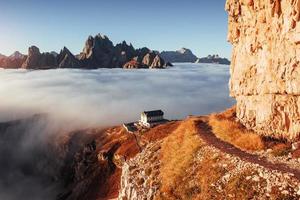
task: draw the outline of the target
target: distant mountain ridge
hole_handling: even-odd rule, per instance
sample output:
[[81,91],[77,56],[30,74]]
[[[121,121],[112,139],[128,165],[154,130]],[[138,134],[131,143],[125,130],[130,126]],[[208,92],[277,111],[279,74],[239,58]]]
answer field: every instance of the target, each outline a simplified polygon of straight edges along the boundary
[[28,47],[28,55],[24,55],[17,51],[11,55],[7,56],[0,54],[0,68],[8,68],[41,69],[70,68],[97,69],[98,68],[125,68],[129,69],[144,68],[164,68],[172,65],[171,63],[181,62],[196,63],[213,63],[230,65],[230,61],[226,58],[222,58],[217,55],[210,55],[199,59],[190,49],[182,48],[176,51],[166,51],[158,52],[145,47],[139,49],[135,49],[132,44],[127,44],[125,40],[121,43],[114,45],[107,36],[99,34],[95,36],[89,36],[85,43],[84,47],[81,53],[77,55],[72,54],[70,50],[66,47],[65,47],[58,53],[54,51],[41,53],[39,48],[35,46]]
[[199,58],[197,59],[195,63],[207,63],[222,64],[229,65],[232,63],[226,58],[219,57],[219,55],[208,55],[207,57]]
[[85,43],[83,50],[80,54],[76,56],[71,53],[69,49],[65,46],[59,53],[53,52],[55,51],[49,52],[41,53],[39,48],[35,46],[28,47],[28,55],[24,55],[17,51],[9,57],[0,55],[0,68],[13,68],[36,69],[74,68],[92,69],[103,68],[164,68],[173,65],[165,61],[158,53],[147,48],[136,49],[130,44],[128,45],[124,40],[121,44],[114,45],[107,36],[99,34],[94,37],[90,35]]
[[0,54],[0,68],[8,68],[12,69],[16,68],[20,68],[23,63],[26,60],[27,56],[22,54],[18,51],[15,52],[9,56],[7,56]]
[[186,48],[182,48],[182,49],[175,51],[162,51],[160,54],[160,55],[163,59],[167,60],[172,63],[179,62],[192,62],[192,63],[196,61],[197,60],[197,56],[194,55],[191,50]]
[[230,61],[226,58],[222,58],[218,56],[220,55],[209,55],[206,57],[198,58],[190,49],[184,48],[182,48],[176,51],[162,51],[160,54],[160,55],[163,59],[168,61],[172,63],[208,63],[223,64],[230,65]]

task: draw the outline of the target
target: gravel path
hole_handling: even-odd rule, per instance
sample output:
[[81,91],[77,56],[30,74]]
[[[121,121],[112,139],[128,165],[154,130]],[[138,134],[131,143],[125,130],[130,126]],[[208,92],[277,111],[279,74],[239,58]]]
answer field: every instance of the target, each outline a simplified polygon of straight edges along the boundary
[[279,163],[274,164],[274,163],[269,162],[268,160],[257,155],[251,154],[243,151],[237,148],[232,145],[221,140],[215,136],[206,122],[202,120],[200,120],[197,125],[198,126],[198,130],[201,137],[206,143],[213,146],[223,152],[231,155],[236,156],[245,161],[250,162],[254,164],[257,164],[271,170],[275,170],[279,171],[283,173],[289,173],[294,174],[295,178],[299,179],[300,181],[300,170],[291,168],[285,164]]

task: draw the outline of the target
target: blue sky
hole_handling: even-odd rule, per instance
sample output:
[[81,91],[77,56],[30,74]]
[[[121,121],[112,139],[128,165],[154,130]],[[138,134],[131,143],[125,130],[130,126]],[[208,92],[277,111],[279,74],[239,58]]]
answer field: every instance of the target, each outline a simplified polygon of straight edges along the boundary
[[224,10],[225,0],[153,0],[88,0],[82,1],[76,0],[72,1],[68,0],[0,0],[0,18],[1,22],[0,31],[0,53],[8,55],[12,53],[16,50],[20,50],[23,53],[27,53],[27,48],[32,45],[38,46],[41,51],[58,51],[65,45],[75,54],[79,53],[82,49],[85,41],[89,35],[95,35],[98,33],[106,34],[115,44],[124,40],[131,43],[136,47],[141,47],[146,46],[155,50],[174,50],[184,47],[190,48],[197,56],[203,56],[216,53],[222,56],[230,58],[231,45],[226,41],[227,29],[227,15]]

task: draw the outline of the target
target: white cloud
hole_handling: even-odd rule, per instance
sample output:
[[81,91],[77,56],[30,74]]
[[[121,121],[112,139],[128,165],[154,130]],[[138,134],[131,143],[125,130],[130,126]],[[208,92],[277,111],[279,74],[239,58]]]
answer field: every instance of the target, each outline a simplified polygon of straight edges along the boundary
[[201,65],[181,64],[173,68],[165,70],[134,70],[112,69],[85,70],[63,69],[40,71],[10,70],[0,70],[0,121],[8,120],[37,113],[48,113],[55,118],[76,121],[76,123],[97,126],[105,126],[116,125],[121,123],[135,120],[139,117],[139,113],[144,110],[159,109],[164,109],[167,118],[174,119],[182,118],[190,114],[195,114],[199,115],[221,110],[232,105],[233,100],[228,97],[228,86],[229,71],[228,66],[216,65]]
[[[58,70],[36,71],[14,70],[0,70],[0,121],[4,121],[31,116],[36,113],[49,113],[50,119],[46,118],[36,119],[16,125],[0,133],[0,199],[16,200],[21,198],[26,199],[54,199],[60,189],[59,184],[48,180],[48,175],[53,176],[57,171],[61,163],[52,149],[48,144],[48,134],[63,132],[60,128],[85,128],[89,126],[105,127],[135,120],[139,117],[141,110],[163,109],[169,119],[183,118],[190,114],[205,114],[215,111],[219,111],[233,104],[233,100],[228,97],[228,87],[229,71],[228,66],[214,65],[189,65],[185,64],[166,70],[138,70],[102,69],[90,71],[84,70],[72,70],[66,69]],[[26,168],[34,172],[26,173]]]

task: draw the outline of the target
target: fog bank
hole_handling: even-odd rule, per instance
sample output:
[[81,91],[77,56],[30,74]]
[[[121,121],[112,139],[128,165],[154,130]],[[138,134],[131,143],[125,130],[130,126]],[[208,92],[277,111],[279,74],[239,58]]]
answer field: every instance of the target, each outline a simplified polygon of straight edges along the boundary
[[74,122],[91,126],[109,126],[131,121],[138,119],[139,113],[144,110],[161,109],[165,111],[167,118],[174,119],[183,118],[191,114],[197,115],[204,114],[221,110],[232,105],[233,101],[228,95],[229,66],[221,65],[193,64],[177,64],[174,68],[163,70],[137,70],[107,69],[89,70],[63,69],[39,71],[13,70],[0,70],[0,121],[5,121],[31,115],[37,113],[48,113],[53,117],[57,119],[62,119]]
[[165,111],[167,119],[179,119],[191,114],[199,115],[222,110],[233,105],[233,100],[228,95],[229,66],[194,64],[179,64],[172,68],[165,70],[140,70],[102,69],[89,71],[85,70],[66,69],[39,71],[13,70],[0,70],[0,122],[23,118],[30,117],[37,113],[47,113],[48,115],[42,115],[10,124],[0,123],[0,199],[15,200],[20,199],[37,200],[41,199],[50,200],[54,199],[61,189],[60,180],[53,179],[53,177],[60,177],[60,167],[64,164],[61,152],[56,154],[56,147],[47,136],[54,134],[67,132],[66,129],[84,129],[90,126],[105,127],[138,120],[140,112],[144,110],[161,109]]

